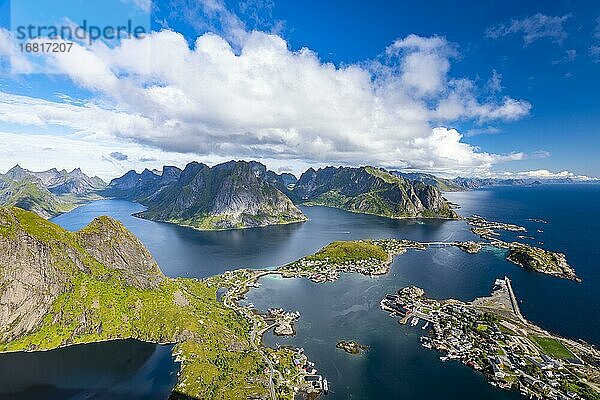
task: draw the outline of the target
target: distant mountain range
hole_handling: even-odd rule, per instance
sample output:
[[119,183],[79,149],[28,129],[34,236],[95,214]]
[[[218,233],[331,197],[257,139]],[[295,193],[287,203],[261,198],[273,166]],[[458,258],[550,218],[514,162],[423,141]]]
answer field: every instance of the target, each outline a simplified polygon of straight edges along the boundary
[[399,171],[391,171],[392,174],[402,177],[410,181],[419,181],[434,186],[443,191],[461,191],[493,186],[530,186],[542,184],[563,184],[589,182],[598,182],[596,181],[586,181],[570,178],[490,178],[466,177],[459,177],[451,179],[446,179],[425,173],[410,173]]
[[59,171],[55,168],[41,172],[30,171],[17,165],[4,174],[0,174],[0,206],[15,206],[32,211],[46,219],[68,211],[82,202],[89,200],[93,194],[105,187],[106,183],[97,177],[90,178],[78,168],[70,172],[65,170]]
[[462,191],[466,189],[452,179],[447,179],[441,178],[431,174],[423,173],[413,173],[397,171],[390,171],[391,174],[401,177],[411,182],[421,182],[435,187],[442,191],[446,191],[450,192],[455,191]]
[[321,205],[339,208],[350,211],[379,215],[393,218],[414,217],[434,217],[453,218],[457,216],[436,187],[420,182],[412,182],[393,175],[384,170],[370,167],[352,168],[342,167],[338,168],[330,167],[318,170],[308,169],[298,181],[293,174],[279,174],[268,170],[263,164],[253,161],[231,161],[211,167],[194,161],[181,170],[177,167],[165,166],[162,173],[145,169],[141,174],[131,170],[121,177],[112,180],[103,194],[107,196],[131,199],[145,205],[149,208],[136,216],[153,220],[169,222],[201,229],[227,229],[252,227],[303,221],[307,218],[295,205],[300,204]]
[[470,178],[458,177],[451,180],[463,190],[467,189],[476,189],[481,187],[494,186],[525,186],[538,185],[544,183],[572,183],[573,181],[569,179],[547,179],[543,180],[537,179],[512,179],[490,178]]
[[521,186],[548,183],[570,183],[579,181],[571,179],[509,179],[462,177],[447,180],[428,173],[392,171],[371,167],[327,167],[316,170],[311,167],[298,179],[291,173],[278,174],[267,169],[265,165],[255,161],[231,161],[211,167],[197,162],[189,163],[183,170],[175,166],[163,166],[162,171],[145,169],[141,174],[132,170],[107,184],[98,177],[89,177],[78,168],[71,171],[52,169],[40,172],[29,171],[17,165],[0,177],[0,206],[17,206],[47,218],[69,211],[77,205],[95,198],[106,197],[122,198],[137,201],[147,206],[147,210],[136,215],[142,218],[185,225],[204,230],[245,228],[305,221],[306,217],[296,205],[322,205],[354,212],[371,214],[393,218],[456,218],[457,214],[443,196],[443,192],[469,190],[483,187],[504,185]]

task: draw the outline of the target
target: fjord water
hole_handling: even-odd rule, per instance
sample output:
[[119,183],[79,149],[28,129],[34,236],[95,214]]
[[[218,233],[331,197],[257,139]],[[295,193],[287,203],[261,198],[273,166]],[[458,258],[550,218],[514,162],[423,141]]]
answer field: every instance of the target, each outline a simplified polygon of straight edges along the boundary
[[[448,198],[461,205],[463,215],[479,214],[489,219],[515,223],[527,227],[530,243],[565,253],[584,281],[580,284],[527,271],[507,262],[503,251],[491,247],[476,255],[469,255],[455,248],[432,248],[426,251],[412,251],[397,257],[388,275],[374,278],[350,274],[333,283],[318,285],[303,279],[261,278],[262,287],[250,291],[246,300],[262,311],[271,306],[300,311],[301,317],[296,326],[297,336],[290,338],[275,337],[271,332],[265,336],[265,344],[272,346],[287,344],[302,347],[324,375],[330,380],[332,389],[330,397],[336,399],[425,398],[461,399],[466,398],[503,399],[520,397],[517,393],[503,391],[488,385],[483,377],[457,362],[440,363],[437,353],[420,347],[418,337],[424,333],[420,327],[402,326],[377,307],[384,295],[407,285],[416,285],[425,289],[427,295],[436,298],[455,298],[467,300],[490,293],[494,278],[507,275],[511,278],[525,316],[548,330],[574,338],[583,338],[595,344],[599,343],[599,322],[596,315],[600,302],[599,295],[597,232],[598,218],[593,211],[600,200],[600,186],[567,186],[549,185],[540,187],[503,187],[463,193],[448,194]],[[334,347],[339,340],[355,340],[371,348],[361,356],[350,355]],[[507,241],[517,235],[511,233],[502,235]],[[541,219],[548,223],[538,222],[529,219]]]
[[[597,228],[599,223],[600,185],[543,185],[530,187],[500,187],[445,195],[448,199],[461,205],[460,213],[465,216],[479,214],[491,220],[515,223],[527,227],[528,243],[564,253],[584,282],[576,283],[524,270],[506,261],[504,251],[492,248],[472,256],[454,248],[431,248],[426,251],[412,251],[397,257],[389,275],[373,278],[356,275],[343,275],[337,282],[320,285],[301,279],[262,278],[262,287],[251,290],[247,298],[259,309],[275,306],[300,311],[302,315],[296,326],[297,335],[291,339],[265,335],[266,345],[289,344],[302,346],[318,368],[331,381],[332,391],[328,397],[337,399],[424,398],[461,399],[465,398],[518,399],[517,394],[500,390],[489,385],[481,375],[456,362],[440,363],[437,353],[420,347],[418,337],[424,333],[419,327],[404,327],[378,309],[379,299],[405,285],[419,285],[431,297],[467,300],[488,294],[496,277],[507,275],[511,278],[525,317],[555,333],[600,344],[600,332],[598,319],[600,276],[596,261],[600,259]],[[270,267],[286,263],[317,250],[331,241],[388,237],[407,238],[426,242],[477,239],[463,221],[417,220],[397,221],[321,207],[302,208],[310,219],[307,223],[236,231],[206,232],[134,218],[130,215],[144,208],[138,204],[119,200],[104,200],[88,204],[53,220],[69,230],[80,229],[98,215],[110,215],[120,220],[141,239],[153,254],[167,275],[204,277],[241,267]],[[18,365],[22,391],[50,383],[52,377],[38,378],[37,360],[29,354],[0,355],[0,368]],[[167,370],[148,368],[132,363],[129,371],[132,377],[142,370],[160,386],[173,382],[172,370],[177,368],[170,357],[161,360]],[[75,368],[82,360],[72,353],[75,347],[38,354],[47,357],[59,368]],[[99,355],[86,355],[89,374],[108,373],[119,368],[118,358],[112,366]],[[371,347],[363,356],[350,356],[334,346],[341,339],[352,339]],[[4,387],[8,376],[0,373],[0,388]],[[516,239],[516,234],[507,233],[502,235],[505,240]],[[110,393],[89,398],[116,398]],[[80,388],[88,383],[82,376]],[[528,219],[544,219],[546,224]],[[127,376],[120,386],[127,385]]]
[[154,256],[165,274],[172,277],[207,277],[238,268],[261,268],[282,265],[314,252],[332,241],[370,238],[405,237],[417,240],[458,240],[470,234],[463,223],[455,221],[437,221],[393,220],[369,215],[349,213],[341,210],[323,207],[301,207],[309,218],[308,222],[251,229],[220,231],[200,231],[171,224],[159,223],[138,218],[130,215],[146,209],[139,204],[121,200],[102,200],[85,205],[52,220],[68,230],[79,230],[100,215],[109,215],[119,220],[145,244]]
[[168,397],[177,379],[178,366],[173,363],[171,356],[172,346],[158,346],[133,340],[118,341],[80,345],[45,352],[4,354],[0,356],[0,398],[8,400],[66,400],[100,399],[123,400],[162,400]]

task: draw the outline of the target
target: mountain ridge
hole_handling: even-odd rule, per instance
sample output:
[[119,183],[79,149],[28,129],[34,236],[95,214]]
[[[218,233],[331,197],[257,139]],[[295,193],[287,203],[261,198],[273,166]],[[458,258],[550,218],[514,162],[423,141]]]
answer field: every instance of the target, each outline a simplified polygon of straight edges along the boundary
[[50,218],[70,210],[79,204],[93,197],[97,191],[103,188],[106,184],[98,177],[89,177],[78,168],[73,169],[70,173],[63,169],[59,171],[55,168],[39,172],[30,171],[21,167],[17,164],[4,175],[0,174],[0,205],[9,206],[17,206],[32,211],[45,218]]
[[191,162],[182,170],[175,167],[164,166],[162,175],[158,175],[147,169],[140,174],[134,171],[130,171],[121,177],[112,180],[105,192],[108,195],[122,196],[136,200],[149,208],[135,215],[139,217],[158,221],[169,222],[204,230],[237,229],[300,222],[307,220],[305,216],[277,186],[268,181],[277,177],[262,164],[255,161],[230,161],[213,167],[197,162]]
[[451,206],[443,197],[440,190],[422,182],[412,182],[382,169],[367,166],[358,168],[348,167],[327,167],[316,170],[310,168],[300,177],[293,190],[299,201],[311,205],[321,205],[339,208],[349,211],[372,214],[392,218],[458,218],[457,214],[453,211]]

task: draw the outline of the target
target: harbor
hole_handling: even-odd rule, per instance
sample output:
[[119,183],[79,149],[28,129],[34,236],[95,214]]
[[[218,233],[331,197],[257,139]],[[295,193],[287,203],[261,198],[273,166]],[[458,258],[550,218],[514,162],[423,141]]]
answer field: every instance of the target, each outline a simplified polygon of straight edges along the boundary
[[469,303],[452,300],[439,301],[426,298],[423,290],[415,287],[405,287],[381,300],[380,307],[394,317],[399,317],[399,323],[416,327],[421,319],[427,322],[421,327],[428,334],[420,337],[421,346],[442,352],[441,361],[458,360],[469,367],[485,374],[491,384],[503,389],[516,390],[530,398],[559,400],[566,399],[592,398],[597,388],[586,379],[587,374],[595,374],[594,367],[600,360],[600,353],[592,346],[580,344],[554,336],[525,320],[521,313],[509,277],[496,279],[491,296],[477,299]]

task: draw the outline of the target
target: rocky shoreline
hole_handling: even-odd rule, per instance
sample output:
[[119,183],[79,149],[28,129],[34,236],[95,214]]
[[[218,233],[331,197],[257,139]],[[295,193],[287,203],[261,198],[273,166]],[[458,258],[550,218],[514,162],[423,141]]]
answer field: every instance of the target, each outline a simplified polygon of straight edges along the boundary
[[457,360],[484,374],[492,385],[505,389],[516,390],[531,398],[558,399],[599,399],[600,393],[597,388],[600,362],[600,352],[589,344],[566,339],[553,335],[524,319],[520,312],[509,278],[496,280],[491,296],[476,299],[469,303],[453,300],[435,300],[425,297],[422,289],[415,287],[404,287],[395,294],[386,296],[381,302],[381,308],[395,317],[401,317],[400,322],[416,326],[420,320],[424,320],[423,330],[427,333],[419,339],[424,347],[442,352],[441,361]]
[[[581,282],[581,278],[577,276],[575,270],[568,263],[564,254],[550,251],[524,243],[516,242],[507,242],[500,240],[498,230],[517,232],[527,232],[526,228],[514,224],[489,221],[480,216],[475,215],[466,219],[471,228],[472,232],[484,239],[489,240],[488,244],[495,247],[508,250],[507,260],[526,269],[565,279]],[[478,242],[463,242],[456,245],[471,253],[476,252]],[[532,239],[531,237],[524,235],[518,235],[518,239]],[[474,243],[467,246],[465,243]],[[536,222],[543,220],[533,220]]]
[[354,355],[358,355],[363,353],[369,349],[369,347],[365,345],[358,343],[354,341],[349,341],[341,340],[343,341],[339,341],[336,345],[336,348],[340,349],[346,352],[347,353]]

